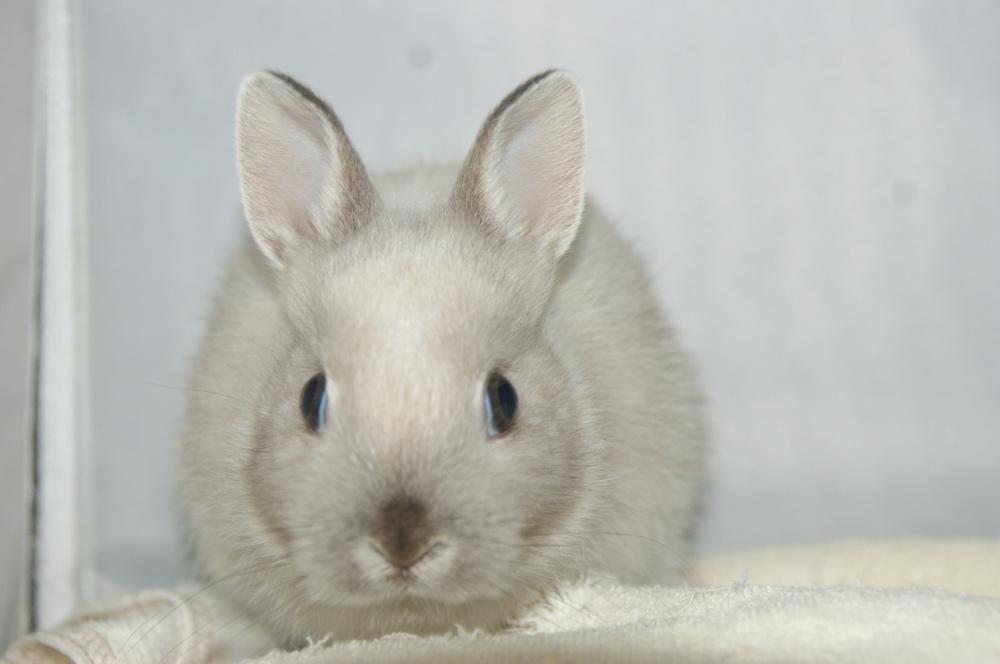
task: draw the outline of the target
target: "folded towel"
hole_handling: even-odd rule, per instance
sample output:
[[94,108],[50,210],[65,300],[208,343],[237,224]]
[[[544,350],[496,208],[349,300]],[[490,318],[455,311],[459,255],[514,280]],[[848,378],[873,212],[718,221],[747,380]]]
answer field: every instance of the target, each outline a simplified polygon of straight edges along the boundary
[[151,590],[126,599],[49,631],[32,633],[13,645],[0,662],[6,664],[109,664],[113,662],[130,662],[152,664],[201,664],[207,661],[210,648],[215,636],[211,618],[204,603],[197,601],[184,601],[184,596],[173,590]]
[[[662,662],[666,661],[749,662],[1000,662],[1000,540],[954,541],[852,542],[711,557],[695,567],[695,574],[710,585],[703,587],[637,587],[586,579],[530,608],[517,626],[498,634],[462,633],[436,637],[394,635],[373,641],[314,645],[299,652],[273,651],[254,660],[254,664],[330,664],[338,662]],[[255,644],[243,623],[233,625],[208,594],[186,589],[147,592],[57,629],[24,637],[4,657],[3,664],[50,663],[73,664],[214,664],[231,659]]]
[[704,557],[696,563],[693,576],[701,585],[723,585],[738,579],[747,571],[749,583],[785,586],[827,587],[841,584],[892,587],[926,586],[974,595],[1000,598],[1000,539],[952,539],[846,540],[829,543],[736,552]]

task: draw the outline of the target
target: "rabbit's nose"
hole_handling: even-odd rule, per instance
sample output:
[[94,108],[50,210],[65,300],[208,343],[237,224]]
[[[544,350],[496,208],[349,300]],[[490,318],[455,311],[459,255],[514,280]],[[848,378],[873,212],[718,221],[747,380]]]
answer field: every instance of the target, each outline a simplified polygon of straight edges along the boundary
[[379,507],[371,537],[372,545],[389,563],[402,570],[409,568],[421,559],[434,544],[434,532],[425,503],[401,493]]

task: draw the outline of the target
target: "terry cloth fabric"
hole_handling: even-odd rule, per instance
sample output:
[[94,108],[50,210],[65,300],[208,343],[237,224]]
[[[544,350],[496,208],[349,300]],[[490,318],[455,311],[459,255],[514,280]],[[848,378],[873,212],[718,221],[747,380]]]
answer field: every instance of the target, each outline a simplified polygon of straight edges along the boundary
[[[856,542],[727,554],[704,559],[691,573],[708,585],[697,587],[637,587],[592,580],[577,583],[531,608],[516,627],[498,634],[464,633],[434,637],[395,635],[372,641],[316,645],[297,652],[272,651],[252,660],[253,664],[334,664],[340,662],[519,662],[543,664],[562,662],[1000,662],[1000,540],[911,541]],[[250,646],[245,625],[233,626],[203,592],[182,589],[149,592],[123,601],[117,608],[91,615],[52,631],[26,636],[5,655],[3,664],[50,662],[85,664],[214,664],[235,659]]]

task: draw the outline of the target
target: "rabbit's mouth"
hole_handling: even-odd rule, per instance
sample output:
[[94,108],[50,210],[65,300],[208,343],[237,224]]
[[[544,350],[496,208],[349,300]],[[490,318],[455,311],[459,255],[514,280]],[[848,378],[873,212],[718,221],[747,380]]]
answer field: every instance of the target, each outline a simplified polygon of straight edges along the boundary
[[432,598],[437,595],[443,585],[449,585],[455,565],[456,547],[437,537],[426,542],[408,543],[396,543],[395,547],[380,541],[359,542],[353,553],[354,561],[367,588],[379,595],[399,595],[410,594]]

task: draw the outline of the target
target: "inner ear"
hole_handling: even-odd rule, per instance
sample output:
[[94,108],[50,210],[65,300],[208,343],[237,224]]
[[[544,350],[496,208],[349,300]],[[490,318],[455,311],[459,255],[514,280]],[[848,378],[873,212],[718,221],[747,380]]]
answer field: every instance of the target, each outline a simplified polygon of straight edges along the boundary
[[582,92],[574,77],[567,72],[553,70],[526,81],[501,102],[485,122],[462,169],[453,196],[454,200],[472,209],[475,217],[484,221],[490,230],[509,238],[527,237],[555,257],[561,256],[568,248],[576,234],[583,210],[586,143]]
[[262,71],[251,75],[241,84],[237,115],[237,150],[241,189],[245,210],[253,236],[263,252],[276,266],[283,267],[289,253],[297,246],[337,237],[358,221],[362,208],[375,200],[374,190],[362,164],[332,109],[309,89],[284,74]]

